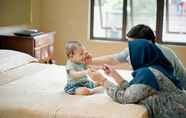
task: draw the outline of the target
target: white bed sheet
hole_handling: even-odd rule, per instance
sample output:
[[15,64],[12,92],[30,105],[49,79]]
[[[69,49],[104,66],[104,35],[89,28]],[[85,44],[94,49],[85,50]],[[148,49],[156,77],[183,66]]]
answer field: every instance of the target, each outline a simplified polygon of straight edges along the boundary
[[[67,78],[65,68],[64,66],[51,65],[35,63],[31,63],[13,70],[0,74],[0,80],[2,79],[4,81],[0,81],[0,93],[1,97],[0,102],[0,117],[5,118],[147,118],[147,114],[146,110],[143,106],[130,104],[131,105],[124,105],[113,102],[105,93],[101,93],[89,96],[77,96],[67,95],[63,90]],[[124,74],[129,72],[123,71]]]

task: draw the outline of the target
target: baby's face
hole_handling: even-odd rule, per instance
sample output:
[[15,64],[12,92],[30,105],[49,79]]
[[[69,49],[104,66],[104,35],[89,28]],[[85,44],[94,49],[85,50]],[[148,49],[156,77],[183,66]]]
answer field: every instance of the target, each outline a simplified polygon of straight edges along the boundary
[[79,48],[75,50],[71,59],[73,62],[78,63],[83,63],[83,62],[84,48]]

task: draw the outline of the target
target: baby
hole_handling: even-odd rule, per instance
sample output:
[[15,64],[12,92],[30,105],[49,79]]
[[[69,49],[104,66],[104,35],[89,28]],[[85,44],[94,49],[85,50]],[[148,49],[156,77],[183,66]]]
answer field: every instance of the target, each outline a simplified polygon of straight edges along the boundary
[[85,62],[84,59],[85,50],[83,46],[77,41],[68,41],[65,46],[67,58],[68,58],[66,65],[67,74],[68,74],[67,84],[64,89],[66,93],[73,95],[90,95],[94,93],[92,89],[96,87],[95,84],[93,82],[88,80],[87,77],[88,72],[89,74],[89,69],[87,69],[87,65],[83,63]]

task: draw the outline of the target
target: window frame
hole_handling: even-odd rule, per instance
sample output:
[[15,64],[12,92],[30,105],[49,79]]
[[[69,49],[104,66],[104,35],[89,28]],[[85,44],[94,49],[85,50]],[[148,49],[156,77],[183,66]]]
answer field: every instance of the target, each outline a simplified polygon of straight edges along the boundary
[[169,1],[171,0],[166,0],[166,31],[167,33],[176,34],[183,33],[181,34],[186,34],[186,32],[182,32],[170,31],[169,26],[170,25],[169,18],[170,20],[169,12],[170,14],[169,5]]
[[[163,41],[162,37],[163,39],[163,34],[162,36],[163,32],[163,23],[164,19],[163,21],[164,17],[164,8],[166,10],[165,14],[166,18],[165,17],[166,25],[166,32],[169,33],[179,34],[179,32],[169,32],[169,0],[163,0],[161,1],[162,0],[158,0],[164,3],[161,3],[161,9],[160,7],[162,14],[162,17],[163,15],[161,22],[161,28],[162,26],[161,31],[162,29],[161,33],[161,37],[159,38],[159,42],[157,43],[171,45],[176,45],[185,46],[186,44],[186,42],[175,42],[165,41],[167,42]],[[159,16],[160,18],[161,16],[161,15]]]
[[95,0],[91,0],[90,5],[90,9],[91,7],[90,12],[91,10],[90,14],[91,12],[90,17],[90,39],[93,40],[97,40],[112,41],[127,41],[126,37],[125,39],[126,35],[126,30],[127,26],[126,28],[127,24],[126,26],[127,22],[127,0],[123,0],[123,14],[122,18],[123,16],[122,25],[122,37],[121,39],[111,38],[94,37],[93,35],[94,27],[94,23],[93,25],[94,21],[94,8]]
[[[163,32],[164,16],[164,9],[166,9],[166,14],[165,12],[166,18],[165,17],[166,23],[166,33],[168,30],[167,28],[169,27],[168,24],[169,23],[168,18],[169,16],[168,11],[169,13],[168,4],[169,0],[156,0],[157,4],[156,13],[156,26],[155,28],[156,42],[162,44],[180,45],[186,45],[186,42],[172,42],[166,41],[166,42],[162,40],[163,36]],[[126,38],[127,22],[128,22],[127,19],[128,16],[127,11],[128,0],[123,0],[123,15],[122,34],[122,38],[120,39],[111,38],[95,37],[93,36],[94,24],[94,8],[95,0],[91,0],[90,5],[90,36],[90,40],[96,40],[113,41],[119,41],[123,42],[129,41]],[[179,34],[178,32],[177,34]]]

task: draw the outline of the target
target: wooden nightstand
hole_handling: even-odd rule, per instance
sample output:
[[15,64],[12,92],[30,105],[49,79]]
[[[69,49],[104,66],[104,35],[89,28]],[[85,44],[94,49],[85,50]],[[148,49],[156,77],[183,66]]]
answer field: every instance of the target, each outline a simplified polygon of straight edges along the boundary
[[38,62],[47,63],[55,63],[55,61],[53,57],[53,49],[54,37],[55,33],[54,32],[51,32],[47,33],[43,33],[43,34],[32,37],[19,36],[11,35],[0,35],[0,49],[10,49],[19,51],[27,53],[35,57],[40,61]]

